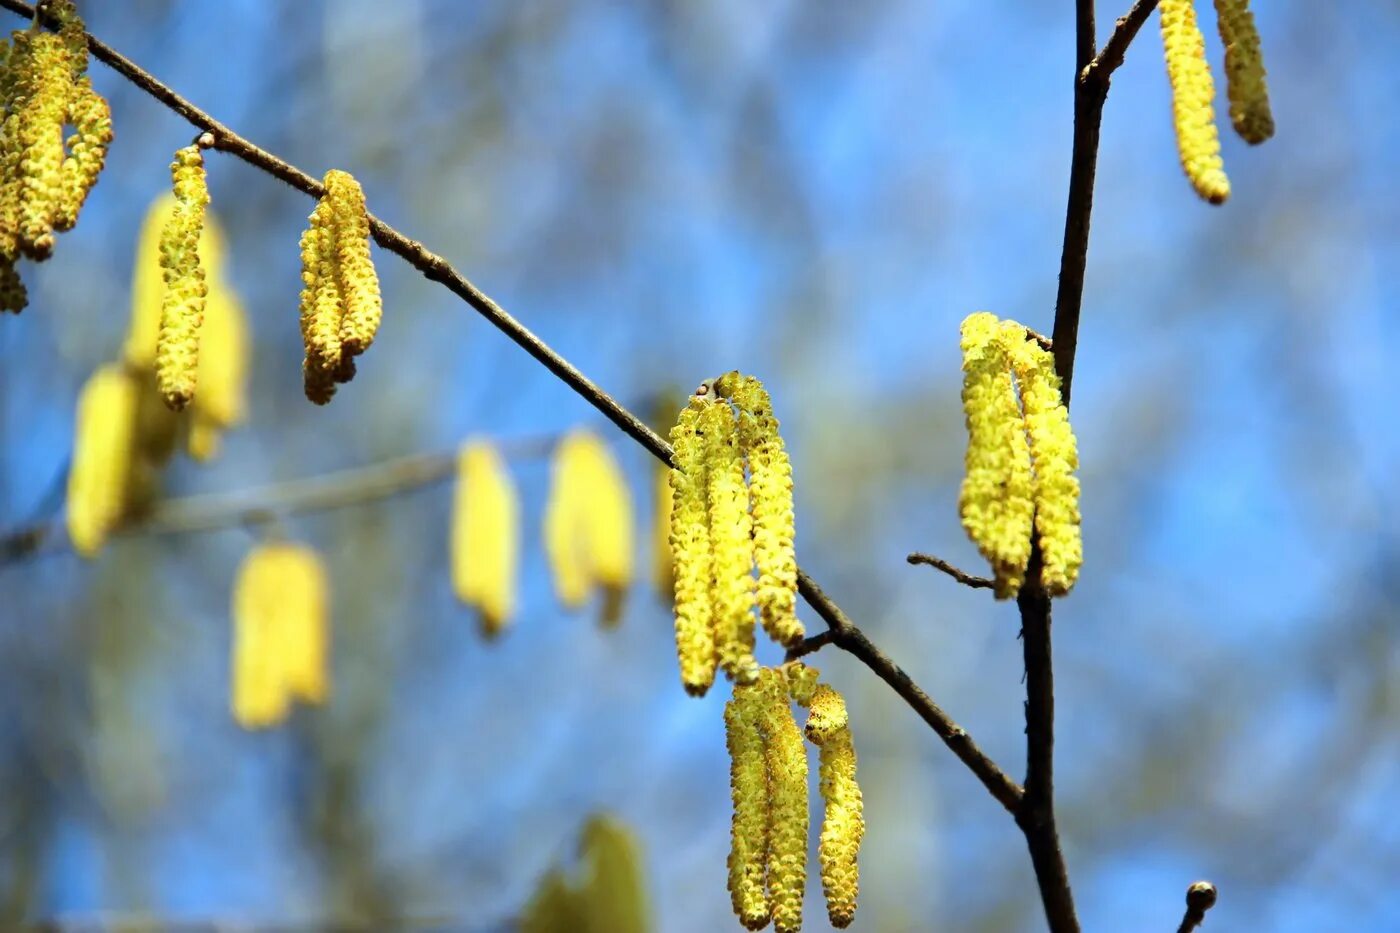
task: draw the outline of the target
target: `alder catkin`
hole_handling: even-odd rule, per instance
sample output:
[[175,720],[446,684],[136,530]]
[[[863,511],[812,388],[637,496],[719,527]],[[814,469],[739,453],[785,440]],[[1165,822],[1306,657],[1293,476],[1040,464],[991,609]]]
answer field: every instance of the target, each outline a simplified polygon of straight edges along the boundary
[[765,701],[758,685],[735,687],[734,697],[725,705],[724,716],[727,749],[730,757],[731,792],[733,811],[731,827],[731,848],[728,860],[728,886],[734,911],[747,930],[759,930],[766,926],[771,918],[766,883],[771,821],[768,774],[763,738],[759,726]]
[[670,487],[673,495],[669,539],[674,569],[674,598],[675,632],[681,679],[687,693],[699,697],[708,690],[715,678],[717,659],[713,621],[714,605],[711,591],[713,559],[707,501],[709,470],[701,424],[706,412],[718,403],[706,398],[693,397],[680,414],[669,435],[677,466],[669,472]]
[[155,358],[158,388],[167,406],[173,410],[182,410],[194,398],[198,369],[200,334],[207,292],[204,269],[198,251],[203,228],[204,214],[209,198],[201,150],[193,145],[177,151],[171,167],[175,205],[162,230],[160,245],[164,287],[161,318]]
[[1161,0],[1159,7],[1167,70],[1172,90],[1174,125],[1181,162],[1186,175],[1199,195],[1212,204],[1221,204],[1229,197],[1229,182],[1224,170],[1213,107],[1214,86],[1205,50],[1205,40],[1198,25],[1193,0]]
[[364,193],[358,181],[347,172],[333,169],[325,174],[323,182],[333,219],[335,265],[343,307],[339,333],[342,352],[352,355],[362,354],[373,341],[382,317],[382,306],[378,278],[370,256],[369,225]]
[[818,685],[813,695],[805,734],[819,749],[820,792],[824,803],[824,813],[818,849],[823,889],[830,922],[834,927],[845,928],[853,921],[859,889],[857,859],[864,832],[863,797],[856,780],[856,759],[844,699],[828,685]]
[[998,599],[1014,596],[1023,584],[1031,549],[1034,510],[1032,469],[1029,445],[1006,350],[1000,338],[999,321],[989,312],[977,312],[965,319],[960,330],[964,377],[962,397],[967,429],[966,474],[960,490],[959,505],[962,523],[969,537],[993,566]]
[[718,401],[703,410],[699,428],[702,435],[708,472],[707,494],[712,557],[715,642],[720,666],[731,679],[740,684],[751,683],[758,675],[759,667],[754,657],[754,547],[748,493],[733,412],[727,402]]
[[808,764],[801,732],[794,721],[789,704],[785,678],[776,670],[764,669],[760,675],[759,686],[762,702],[759,726],[764,738],[764,753],[768,776],[771,827],[768,855],[767,878],[772,918],[777,933],[795,933],[801,928],[803,899],[805,888],[809,816],[807,786]]
[[459,600],[478,609],[482,631],[488,638],[497,635],[511,622],[515,611],[519,542],[520,509],[518,494],[503,459],[493,445],[484,441],[469,441],[460,448],[454,497],[450,548],[453,586]]
[[1248,0],[1215,0],[1219,32],[1225,53],[1225,66],[1232,124],[1239,136],[1252,145],[1260,144],[1273,136],[1275,128],[1269,100],[1261,42]]
[[722,380],[737,408],[739,441],[748,458],[755,562],[758,574],[756,597],[762,623],[768,635],[784,647],[793,647],[805,637],[804,628],[796,616],[797,566],[794,547],[795,531],[792,471],[767,390],[757,378],[731,373]]
[[1012,321],[1002,324],[1002,340],[1007,347],[1019,385],[1034,470],[1035,529],[1042,557],[1041,581],[1049,596],[1063,596],[1074,586],[1083,559],[1079,500],[1081,487],[1074,473],[1078,467],[1077,444],[1061,394],[1061,385],[1052,354],[1026,335],[1024,327]]
[[133,375],[119,364],[110,364],[97,369],[81,390],[76,412],[72,461],[68,477],[66,518],[69,537],[77,554],[89,558],[94,557],[126,512],[130,489],[140,385]]

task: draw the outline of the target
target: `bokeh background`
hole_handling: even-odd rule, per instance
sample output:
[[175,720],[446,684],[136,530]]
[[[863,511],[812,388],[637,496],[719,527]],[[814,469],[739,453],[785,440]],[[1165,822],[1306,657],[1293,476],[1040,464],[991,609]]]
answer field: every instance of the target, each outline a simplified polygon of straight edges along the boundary
[[[766,378],[795,459],[801,563],[1013,775],[1023,770],[1022,666],[1015,611],[902,559],[917,548],[981,569],[955,515],[962,453],[957,324],[976,309],[1050,330],[1070,151],[1071,5],[761,0],[675,2],[133,0],[82,4],[92,30],[236,129],[315,174],[340,166],[362,179],[375,212],[442,254],[605,388],[633,407],[733,367]],[[1279,135],[1258,150],[1224,137],[1234,198],[1218,210],[1196,200],[1177,166],[1155,19],[1115,76],[1106,114],[1073,412],[1083,458],[1086,563],[1079,587],[1056,608],[1061,830],[1082,919],[1090,930],[1174,929],[1188,882],[1207,876],[1223,891],[1211,928],[1294,931],[1392,929],[1399,915],[1399,440],[1394,401],[1400,219],[1399,4],[1259,3]],[[490,645],[450,593],[446,562],[448,485],[285,521],[289,533],[322,549],[334,575],[334,700],[271,733],[240,732],[227,712],[230,580],[259,529],[121,537],[90,563],[60,551],[0,566],[0,910],[8,918],[186,923],[508,926],[548,866],[570,858],[587,813],[612,810],[640,833],[658,930],[736,930],[724,888],[729,808],[719,689],[697,702],[678,688],[667,607],[640,579],[621,629],[610,633],[555,606],[538,537],[548,462],[526,455],[511,462],[525,496],[524,603],[515,629]],[[358,377],[324,410],[300,395],[297,239],[312,203],[231,158],[211,157],[211,186],[255,333],[251,418],[212,465],[172,464],[166,496],[234,491],[454,446],[473,433],[510,443],[587,425],[612,437],[638,498],[638,566],[649,566],[653,463],[584,403],[444,290],[379,252],[387,319]],[[121,351],[138,222],[192,129],[97,64],[93,81],[112,102],[119,139],[80,224],[43,268],[26,267],[32,307],[0,325],[0,530],[59,519],[75,397],[89,372]],[[858,929],[1037,930],[1042,917],[1021,834],[899,698],[849,656],[824,651],[815,662],[849,698],[869,815]],[[813,878],[808,928],[827,928]],[[1101,33],[1124,10],[1101,3]]]

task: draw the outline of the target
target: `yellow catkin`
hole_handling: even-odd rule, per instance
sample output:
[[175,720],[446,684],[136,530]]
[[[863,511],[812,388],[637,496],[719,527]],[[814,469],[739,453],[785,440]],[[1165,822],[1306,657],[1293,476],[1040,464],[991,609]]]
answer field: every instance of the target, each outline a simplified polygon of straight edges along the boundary
[[24,151],[20,143],[20,130],[24,121],[26,106],[32,95],[31,42],[37,32],[15,30],[8,41],[0,45],[0,128],[0,181],[0,256],[10,265],[20,256],[20,212],[23,199],[25,174]]
[[246,414],[247,375],[249,351],[249,338],[245,311],[237,295],[228,285],[211,283],[206,308],[198,370],[199,395],[193,407],[187,447],[192,458],[202,461],[209,460],[218,453],[222,432],[242,422]]
[[759,686],[736,687],[733,699],[726,704],[724,715],[726,742],[730,758],[731,792],[733,811],[731,827],[731,848],[728,860],[728,886],[734,911],[746,929],[760,930],[770,921],[770,908],[766,885],[771,820],[768,775],[763,738],[759,728],[765,701]]
[[1269,99],[1260,38],[1248,0],[1215,0],[1219,32],[1225,52],[1225,65],[1232,123],[1237,133],[1248,143],[1257,145],[1272,137],[1275,129]]
[[864,832],[863,798],[856,780],[856,760],[845,704],[840,694],[827,685],[819,685],[813,695],[806,730],[807,738],[820,748],[820,792],[824,802],[824,814],[818,850],[822,882],[830,922],[834,927],[845,928],[853,921],[859,889],[857,859]]
[[130,482],[140,384],[123,366],[112,364],[99,368],[86,383],[80,395],[76,413],[73,450],[67,493],[67,529],[75,551],[85,557],[94,557],[126,511]]
[[[163,231],[175,208],[176,202],[173,193],[166,191],[156,197],[147,208],[138,235],[132,270],[131,300],[127,334],[122,355],[131,366],[141,368],[154,368],[164,292],[165,288],[161,263],[161,240]],[[209,259],[202,240],[199,249],[207,268]]]
[[709,470],[705,454],[705,439],[700,433],[700,425],[706,411],[718,403],[697,396],[682,410],[669,435],[677,467],[669,472],[672,503],[669,541],[674,567],[674,602],[676,642],[682,683],[688,694],[702,696],[714,682],[717,660],[713,623],[712,558],[707,493]]
[[1186,175],[1199,195],[1212,204],[1222,204],[1230,194],[1229,182],[1224,170],[1213,107],[1214,86],[1205,51],[1205,41],[1197,22],[1193,0],[1162,0],[1159,6],[1167,70],[1172,89],[1174,123],[1181,162]]
[[658,593],[668,599],[673,596],[675,580],[674,564],[669,542],[671,526],[672,498],[669,470],[663,466],[656,470],[654,477],[655,499],[653,523],[653,583]]
[[88,78],[84,76],[74,83],[68,113],[68,122],[75,128],[68,140],[68,155],[62,165],[62,196],[55,206],[54,225],[57,230],[70,230],[76,223],[80,211],[104,166],[108,148],[113,138],[110,108],[106,100],[93,89]]
[[603,594],[602,623],[607,627],[615,626],[620,621],[626,593],[633,576],[633,513],[630,493],[626,480],[614,455],[603,440],[591,432],[581,431],[577,435],[576,447],[583,493],[577,518],[578,525],[577,538],[582,541],[585,564],[589,583],[601,587]]
[[703,410],[699,430],[703,438],[708,475],[707,499],[709,511],[713,582],[713,624],[720,667],[738,684],[751,683],[758,675],[759,667],[754,657],[754,551],[748,489],[745,483],[743,459],[733,413],[727,402],[719,401]]
[[160,246],[164,288],[161,319],[155,361],[159,391],[167,406],[173,410],[183,410],[194,397],[198,370],[199,345],[207,292],[205,273],[198,250],[204,223],[204,214],[209,198],[202,154],[198,146],[193,145],[177,151],[171,167],[175,205],[162,231]]
[[452,517],[451,554],[452,579],[455,592],[462,602],[477,609],[483,633],[490,637],[497,635],[511,622],[515,611],[520,525],[520,510],[518,494],[504,461],[494,446],[484,441],[469,441],[460,448]]
[[20,199],[18,209],[19,250],[30,259],[41,261],[51,256],[54,246],[54,218],[63,194],[62,168],[64,157],[63,127],[73,82],[67,47],[56,33],[37,33],[30,36],[26,72],[21,81],[23,88],[19,93],[24,102],[15,125],[20,174]]
[[233,638],[230,703],[234,719],[246,729],[265,728],[283,722],[293,698],[310,703],[323,703],[329,691],[330,603],[326,572],[318,552],[306,546],[288,542],[273,542],[255,547],[245,558],[236,576],[232,599]]
[[343,307],[340,323],[341,351],[354,356],[363,353],[373,341],[382,317],[382,306],[378,279],[370,256],[369,225],[364,193],[358,181],[347,172],[333,169],[326,173],[323,182],[333,219],[335,266]]
[[796,616],[797,566],[794,547],[795,529],[792,470],[767,391],[758,379],[733,373],[721,380],[738,410],[739,440],[748,457],[755,562],[758,573],[756,597],[762,623],[769,636],[787,648],[798,644],[805,636],[804,628]]
[[309,226],[300,239],[303,287],[300,300],[300,318],[305,351],[303,369],[305,394],[312,403],[325,405],[336,391],[337,375],[343,370],[340,334],[342,311],[342,300],[335,270],[334,230],[330,203],[323,198],[309,216]]
[[590,561],[586,529],[590,479],[587,448],[589,434],[575,430],[565,435],[555,448],[551,468],[551,481],[544,514],[543,536],[557,600],[568,609],[575,610],[582,607],[587,600],[591,583]]
[[1017,594],[1023,582],[1030,554],[1034,508],[1030,450],[1007,355],[995,315],[979,311],[965,319],[960,332],[964,376],[962,398],[968,435],[966,474],[961,487],[959,505],[962,522],[966,532],[992,566],[996,580],[996,596],[1004,599]]
[[1043,562],[1040,580],[1050,596],[1065,595],[1074,585],[1083,559],[1081,533],[1080,486],[1074,474],[1078,467],[1077,445],[1062,398],[1060,380],[1055,370],[1053,355],[1033,340],[1026,339],[1025,329],[1014,322],[1005,322],[1001,330],[1017,377],[1034,468],[1035,527]]
[[784,674],[787,680],[787,687],[791,699],[800,706],[810,707],[817,687],[820,671],[799,661],[792,661],[784,664],[780,669]]
[[807,788],[808,764],[801,732],[794,721],[789,704],[786,680],[780,672],[765,668],[760,676],[759,689],[762,699],[759,728],[763,736],[765,762],[767,767],[771,822],[767,869],[767,882],[773,923],[777,933],[795,933],[800,930],[805,887],[809,814]]

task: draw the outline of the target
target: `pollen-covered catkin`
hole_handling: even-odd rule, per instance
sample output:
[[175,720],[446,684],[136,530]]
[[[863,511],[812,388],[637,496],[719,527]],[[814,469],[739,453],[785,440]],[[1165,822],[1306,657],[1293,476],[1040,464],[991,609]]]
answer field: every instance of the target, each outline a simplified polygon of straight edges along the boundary
[[68,478],[66,519],[69,536],[76,552],[84,557],[94,557],[127,509],[135,438],[139,382],[120,364],[109,364],[98,369],[82,388],[77,407],[72,462]]
[[1269,100],[1261,43],[1253,15],[1249,8],[1249,0],[1215,0],[1219,32],[1225,52],[1225,66],[1232,124],[1241,138],[1253,145],[1260,144],[1273,136],[1275,128]]
[[759,684],[763,700],[760,728],[764,738],[764,751],[768,774],[771,821],[767,876],[772,917],[776,933],[795,933],[801,928],[803,899],[805,888],[809,813],[807,787],[808,763],[801,732],[794,721],[789,704],[785,677],[775,669],[763,669]]
[[379,284],[370,254],[369,225],[364,193],[358,181],[347,172],[331,169],[324,177],[324,185],[333,218],[335,263],[341,296],[344,306],[340,324],[340,339],[342,351],[353,356],[363,353],[373,341],[382,317],[382,305]]
[[786,677],[789,695],[794,702],[803,707],[810,707],[817,687],[820,671],[805,664],[800,661],[791,661],[782,665],[780,669]]
[[88,78],[84,75],[73,84],[68,111],[68,122],[75,128],[68,140],[68,154],[62,165],[62,193],[55,205],[54,226],[56,230],[69,230],[75,225],[80,211],[104,166],[108,148],[113,138],[110,108],[106,100],[93,89]]
[[724,718],[730,763],[732,807],[731,850],[728,859],[728,886],[734,911],[746,929],[759,930],[769,924],[770,910],[766,882],[771,822],[768,775],[763,737],[759,730],[765,701],[757,685],[735,687],[734,697],[725,705]]
[[1174,123],[1180,158],[1185,173],[1199,195],[1212,204],[1222,204],[1230,194],[1229,182],[1224,170],[1213,107],[1214,86],[1205,50],[1205,40],[1198,25],[1193,0],[1161,0],[1159,7],[1167,70],[1172,89]]
[[964,378],[962,398],[968,435],[965,475],[958,502],[964,530],[993,567],[998,599],[1016,595],[1023,582],[1030,554],[1034,506],[1030,450],[1005,347],[999,337],[999,321],[989,312],[976,312],[963,321],[961,333]]
[[59,34],[38,32],[28,36],[20,73],[16,75],[16,102],[20,108],[13,123],[7,130],[13,131],[14,161],[10,170],[18,169],[18,248],[28,258],[39,261],[49,258],[54,248],[54,222],[57,208],[63,197],[64,123],[73,82],[68,50]]
[[654,485],[655,489],[653,525],[653,583],[658,593],[665,598],[672,598],[674,591],[674,565],[669,543],[671,526],[672,494],[670,483],[670,470],[662,466],[655,473]]
[[331,205],[324,197],[309,216],[309,225],[300,238],[303,287],[300,298],[300,319],[305,351],[303,370],[305,395],[317,405],[327,404],[336,391],[337,375],[342,370],[341,323],[343,304],[335,270],[335,241]]
[[198,369],[199,396],[194,404],[187,447],[192,458],[202,461],[210,459],[217,454],[222,432],[242,422],[245,416],[249,341],[245,311],[236,293],[226,283],[211,282],[206,307]]
[[467,441],[459,451],[452,521],[451,558],[453,585],[459,600],[478,609],[482,632],[489,637],[499,634],[512,620],[515,608],[519,542],[520,509],[518,494],[503,459],[494,446],[484,441]]
[[681,679],[686,692],[695,696],[703,695],[714,682],[717,661],[715,635],[712,619],[714,610],[711,590],[712,572],[712,555],[707,493],[709,478],[701,423],[707,410],[717,404],[709,399],[694,397],[681,412],[670,434],[676,466],[669,474],[672,502],[669,542],[673,559],[675,631]]
[[863,798],[856,780],[856,760],[844,699],[828,685],[819,685],[813,696],[806,731],[807,736],[819,749],[820,792],[824,803],[824,814],[818,849],[823,889],[830,921],[834,927],[845,928],[853,921],[859,889],[857,859],[864,832]]
[[1034,341],[1026,339],[1025,328],[1013,322],[1004,322],[1002,331],[1019,385],[1034,469],[1035,528],[1043,562],[1040,580],[1050,596],[1063,596],[1074,586],[1083,559],[1081,529],[1079,481],[1074,474],[1078,467],[1077,444],[1061,394],[1061,385],[1052,354]]
[[171,165],[175,205],[162,231],[160,247],[164,287],[161,318],[155,361],[159,391],[167,406],[173,410],[184,409],[194,397],[197,377],[200,334],[207,292],[204,269],[198,251],[203,228],[204,214],[209,198],[202,154],[197,145],[178,150]]
[[769,636],[786,647],[793,647],[805,637],[805,630],[796,615],[797,567],[794,546],[795,530],[792,471],[767,390],[758,379],[731,373],[722,381],[737,409],[739,442],[748,457],[755,562],[758,574],[756,597],[762,623]]
[[748,491],[733,413],[727,402],[718,401],[703,411],[700,425],[709,472],[707,494],[713,562],[714,631],[720,667],[737,683],[751,683],[758,675],[759,667],[754,657],[754,550]]

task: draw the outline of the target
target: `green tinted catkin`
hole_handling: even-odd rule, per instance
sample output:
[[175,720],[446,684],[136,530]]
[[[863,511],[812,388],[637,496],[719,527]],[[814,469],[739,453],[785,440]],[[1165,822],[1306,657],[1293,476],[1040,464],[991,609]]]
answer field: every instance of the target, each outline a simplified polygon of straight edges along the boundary
[[1252,145],[1260,144],[1273,136],[1275,127],[1269,99],[1260,38],[1248,0],[1215,0],[1219,33],[1224,46],[1227,87],[1232,123],[1239,136]]
[[808,765],[802,734],[792,717],[785,677],[775,669],[763,669],[758,686],[763,698],[760,726],[764,739],[764,754],[767,767],[771,820],[767,878],[773,923],[777,933],[795,933],[801,928],[803,899],[805,888],[809,813],[807,787]]
[[771,821],[768,773],[763,738],[759,728],[766,702],[758,685],[735,687],[734,698],[725,705],[724,718],[730,763],[732,805],[731,848],[728,860],[728,885],[734,911],[746,929],[759,930],[766,926],[770,918],[770,907],[766,885]]
[[207,293],[204,269],[198,252],[209,195],[201,150],[195,144],[177,151],[171,167],[175,205],[162,231],[160,246],[160,262],[165,286],[155,363],[158,389],[167,407],[180,411],[193,399],[196,387],[200,333]]
[[708,500],[713,567],[714,631],[720,666],[735,683],[751,683],[758,675],[759,667],[754,658],[754,551],[748,489],[732,411],[728,403],[720,400],[705,409],[699,427],[703,437],[708,474]]
[[669,475],[673,504],[669,533],[674,573],[675,632],[681,679],[686,692],[695,696],[703,695],[714,682],[717,662],[711,588],[713,570],[707,491],[709,480],[704,438],[699,431],[706,410],[716,404],[713,400],[696,397],[682,410],[670,434],[676,465]]

